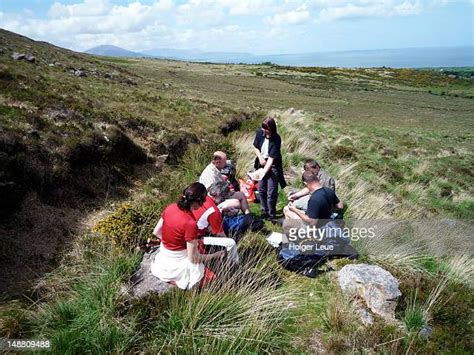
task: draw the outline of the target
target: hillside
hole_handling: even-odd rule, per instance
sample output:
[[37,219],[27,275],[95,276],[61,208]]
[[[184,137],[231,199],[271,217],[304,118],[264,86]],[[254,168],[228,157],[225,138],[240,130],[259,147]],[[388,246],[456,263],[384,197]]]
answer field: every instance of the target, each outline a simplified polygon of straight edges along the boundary
[[[474,86],[472,80],[437,71],[382,68],[356,69],[186,63],[152,59],[98,57],[77,53],[0,30],[0,254],[2,303],[0,307],[0,337],[51,339],[55,353],[74,352],[261,353],[374,352],[468,352],[471,347],[469,315],[472,311],[472,248],[474,137]],[[377,318],[370,327],[360,325],[350,301],[341,294],[333,273],[350,260],[332,264],[313,280],[283,270],[261,234],[249,234],[239,246],[244,266],[226,281],[204,292],[173,292],[137,300],[124,298],[121,286],[137,268],[142,256],[134,248],[148,237],[164,206],[175,200],[187,183],[194,181],[216,148],[225,149],[237,162],[241,177],[252,161],[251,139],[263,116],[270,113],[276,117],[283,140],[284,166],[297,187],[302,160],[316,157],[335,178],[339,196],[347,205],[347,224],[363,220],[422,220],[413,230],[388,230],[372,243],[355,243],[361,255],[359,262],[383,266],[399,279],[402,295],[396,310],[398,324],[388,324]],[[419,337],[419,331],[428,327],[433,333],[427,338]],[[24,53],[28,58],[13,60],[13,53]],[[280,209],[286,201],[285,193],[280,193]]]
[[[117,64],[120,60],[105,57],[101,58],[80,54],[28,39],[2,30],[0,34],[0,83],[1,87],[0,106],[0,147],[2,163],[0,169],[0,217],[2,221],[0,232],[2,240],[1,259],[2,269],[6,271],[1,277],[0,290],[19,287],[22,282],[41,275],[56,258],[73,233],[81,224],[86,212],[111,202],[116,198],[125,198],[136,182],[160,170],[163,162],[175,163],[188,144],[220,132],[220,125],[232,116],[233,111],[223,111],[207,103],[177,97],[178,90],[160,77],[151,77]],[[34,56],[34,62],[11,59],[15,52]],[[34,249],[29,248],[33,240],[38,244]]]

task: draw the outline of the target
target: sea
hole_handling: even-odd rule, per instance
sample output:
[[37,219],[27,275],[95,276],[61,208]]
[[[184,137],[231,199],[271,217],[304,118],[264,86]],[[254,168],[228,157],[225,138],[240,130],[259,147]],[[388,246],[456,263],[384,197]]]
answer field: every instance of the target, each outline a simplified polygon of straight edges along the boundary
[[368,50],[328,52],[297,54],[259,55],[244,56],[237,58],[208,58],[207,61],[214,62],[234,62],[250,64],[255,64],[265,62],[269,62],[280,65],[295,66],[345,67],[376,67],[409,68],[448,67],[474,67],[474,46],[465,46],[461,47],[440,47],[418,48],[392,49]]

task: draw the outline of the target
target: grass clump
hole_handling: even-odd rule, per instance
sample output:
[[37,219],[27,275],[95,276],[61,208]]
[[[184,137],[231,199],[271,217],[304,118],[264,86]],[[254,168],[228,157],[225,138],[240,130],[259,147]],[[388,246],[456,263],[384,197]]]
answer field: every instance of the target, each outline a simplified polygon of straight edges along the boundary
[[403,317],[403,321],[408,332],[418,332],[421,328],[427,324],[427,322],[423,308],[417,303],[417,291],[416,293],[407,299],[407,304],[405,310],[404,316]]

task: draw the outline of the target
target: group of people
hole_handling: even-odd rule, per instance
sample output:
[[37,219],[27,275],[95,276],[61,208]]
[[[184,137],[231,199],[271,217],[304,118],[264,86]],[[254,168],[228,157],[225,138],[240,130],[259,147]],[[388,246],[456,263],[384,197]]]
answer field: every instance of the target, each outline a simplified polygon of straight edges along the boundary
[[[181,289],[190,289],[197,285],[202,285],[212,280],[216,275],[206,266],[212,261],[226,262],[235,266],[239,264],[236,242],[227,232],[225,216],[239,214],[246,215],[250,213],[247,197],[241,191],[233,191],[231,185],[221,171],[227,164],[226,152],[218,151],[213,154],[211,161],[202,172],[198,181],[186,187],[177,202],[166,207],[152,234],[162,241],[159,250],[151,264],[151,272],[162,281],[173,283]],[[334,209],[342,209],[342,204],[335,194],[335,182],[314,160],[306,160],[302,178],[305,188],[289,195],[289,204],[284,209],[285,218],[304,224],[322,226],[325,220],[329,220]],[[262,217],[276,223],[276,209],[278,197],[278,187],[285,188],[286,184],[284,176],[281,149],[282,140],[277,131],[277,126],[274,118],[267,117],[256,134],[253,144],[256,156],[254,167],[262,171],[258,187],[261,213]]]

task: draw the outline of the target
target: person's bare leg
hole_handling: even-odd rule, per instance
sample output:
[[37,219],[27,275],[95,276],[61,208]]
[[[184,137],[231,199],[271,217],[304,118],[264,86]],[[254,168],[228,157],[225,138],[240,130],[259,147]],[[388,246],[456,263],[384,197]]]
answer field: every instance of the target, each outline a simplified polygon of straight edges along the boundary
[[244,214],[246,214],[250,213],[249,208],[248,202],[246,197],[245,196],[242,192],[238,191],[239,192],[234,192],[231,196],[231,198],[238,199],[240,204],[240,208]]

